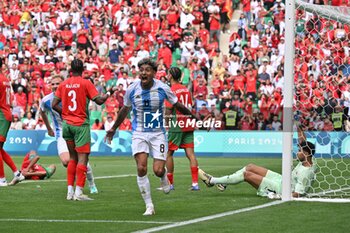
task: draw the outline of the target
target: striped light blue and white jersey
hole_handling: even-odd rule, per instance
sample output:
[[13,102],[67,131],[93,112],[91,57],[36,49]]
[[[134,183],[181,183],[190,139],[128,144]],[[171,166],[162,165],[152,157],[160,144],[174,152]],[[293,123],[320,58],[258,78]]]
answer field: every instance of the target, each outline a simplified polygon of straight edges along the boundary
[[43,97],[40,107],[41,111],[48,113],[52,121],[55,134],[56,138],[62,137],[62,118],[60,114],[54,110],[52,108],[52,102],[54,98],[54,94],[53,92]]
[[164,100],[168,100],[173,106],[178,100],[176,96],[171,90],[169,86],[158,80],[154,79],[154,83],[150,90],[146,90],[142,89],[141,84],[141,80],[135,81],[127,90],[124,97],[124,105],[132,108],[132,131],[143,132],[158,132],[165,131],[163,124],[164,114],[163,110]]

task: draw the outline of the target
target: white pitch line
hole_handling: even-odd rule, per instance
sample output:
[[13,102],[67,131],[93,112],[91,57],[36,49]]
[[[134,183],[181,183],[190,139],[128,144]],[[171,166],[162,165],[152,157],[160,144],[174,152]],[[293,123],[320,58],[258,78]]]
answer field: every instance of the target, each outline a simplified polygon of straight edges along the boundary
[[[67,181],[66,179],[58,180],[53,180],[47,179],[49,180],[26,180],[22,182],[21,183],[21,184],[30,183],[40,183],[57,182],[63,182]],[[123,174],[125,175],[108,176],[104,176],[94,177],[95,180],[102,179],[107,179],[118,178],[133,177],[137,175],[133,174]]]
[[60,223],[132,223],[159,224],[169,224],[174,222],[167,222],[147,221],[142,221],[122,220],[72,220],[54,219],[0,219],[0,222],[41,222]]
[[308,197],[321,196],[326,195],[332,193],[336,193],[338,192],[350,190],[350,187],[345,187],[347,188],[342,188],[334,190],[322,191],[318,193],[310,194],[309,193]]
[[250,211],[264,208],[280,204],[285,202],[280,200],[261,205],[250,207],[222,213],[203,217],[190,220],[186,221],[177,222],[162,226],[142,230],[134,232],[135,233],[146,233],[159,231],[178,227],[197,223],[209,220],[211,220],[227,216],[233,215]]

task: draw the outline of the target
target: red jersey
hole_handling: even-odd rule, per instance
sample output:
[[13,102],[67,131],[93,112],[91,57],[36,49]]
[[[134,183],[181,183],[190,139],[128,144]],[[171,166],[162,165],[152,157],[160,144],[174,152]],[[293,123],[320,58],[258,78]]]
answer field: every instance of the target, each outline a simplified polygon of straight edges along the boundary
[[77,42],[81,44],[86,44],[88,40],[87,34],[88,36],[88,30],[84,29],[79,29],[81,30],[78,30]]
[[7,121],[12,121],[12,116],[10,108],[11,102],[11,85],[7,78],[2,74],[0,74],[0,110],[4,117]]
[[123,35],[123,39],[125,43],[130,45],[132,49],[134,47],[134,43],[136,39],[135,34],[131,33],[126,33]]
[[151,33],[152,26],[152,22],[150,18],[146,17],[142,18],[140,22],[141,26],[141,30],[149,33],[150,31]]
[[[21,170],[23,170],[28,167],[31,161],[31,160],[35,157],[29,154],[31,153],[27,153],[23,160],[21,168]],[[29,171],[34,172],[46,171],[42,166],[38,164],[34,164],[31,169],[31,170]],[[30,180],[40,180],[40,177],[38,176],[31,176]]]
[[234,77],[234,89],[235,91],[242,90],[243,92],[245,85],[245,77],[242,75],[238,75]]
[[[215,18],[213,16],[210,22],[210,30],[220,30],[220,24],[219,20],[218,20]],[[219,18],[220,18],[219,14],[214,14]]]
[[256,92],[256,81],[257,71],[255,70],[251,70],[253,71],[247,71],[246,74],[246,91],[247,93],[252,92]]
[[[183,85],[178,83],[171,86],[171,89],[173,92],[177,97],[180,103],[181,103],[186,107],[191,109],[193,104],[192,100],[191,95],[188,89]],[[182,132],[194,131],[194,128],[190,126],[186,127],[186,123],[192,120],[188,118],[178,111],[174,109],[172,114],[176,116],[171,119],[172,123],[170,126],[175,132],[179,130],[179,127]],[[165,101],[165,106],[168,108],[172,108],[172,105],[167,101]],[[173,125],[176,121],[178,124],[176,127]]]
[[55,93],[55,97],[60,99],[62,102],[62,119],[66,121],[69,125],[80,126],[84,124],[89,124],[89,114],[87,110],[88,108],[89,100],[93,100],[99,95],[97,90],[95,86],[90,81],[79,76],[73,76],[62,82]]

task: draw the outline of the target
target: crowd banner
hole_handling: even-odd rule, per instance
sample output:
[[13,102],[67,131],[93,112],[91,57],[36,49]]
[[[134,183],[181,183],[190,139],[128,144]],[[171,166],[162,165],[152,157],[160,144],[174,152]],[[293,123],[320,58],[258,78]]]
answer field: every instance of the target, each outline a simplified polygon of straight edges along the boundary
[[[277,157],[281,156],[282,150],[282,132],[268,131],[213,131],[209,132],[203,131],[195,131],[194,143],[195,147],[195,151],[198,156],[253,157],[262,156]],[[4,149],[12,155],[24,155],[31,150],[36,150],[39,155],[57,155],[57,142],[55,137],[50,137],[45,130],[10,130],[5,145]],[[104,142],[106,131],[91,131],[91,154],[95,156],[114,156],[131,155],[132,132],[127,131],[117,131],[113,140],[110,145]],[[316,147],[316,154],[324,156],[331,155],[343,156],[349,154],[350,150],[350,135],[344,132],[305,132],[309,141],[315,143]],[[297,135],[294,133],[294,151],[298,150],[297,141]],[[179,149],[178,155],[184,155],[183,150]]]

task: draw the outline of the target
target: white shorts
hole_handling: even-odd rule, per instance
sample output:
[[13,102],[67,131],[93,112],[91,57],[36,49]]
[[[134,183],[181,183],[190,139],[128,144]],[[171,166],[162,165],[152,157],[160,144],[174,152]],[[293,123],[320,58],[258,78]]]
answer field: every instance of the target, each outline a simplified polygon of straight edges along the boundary
[[155,159],[164,160],[165,162],[168,149],[168,142],[166,134],[162,132],[133,132],[132,139],[132,148],[133,156],[138,153],[142,153],[143,152],[148,154],[154,158]]
[[69,152],[66,142],[63,138],[64,137],[61,137],[57,138],[57,147],[58,155],[62,155],[61,154],[66,152],[68,153]]

